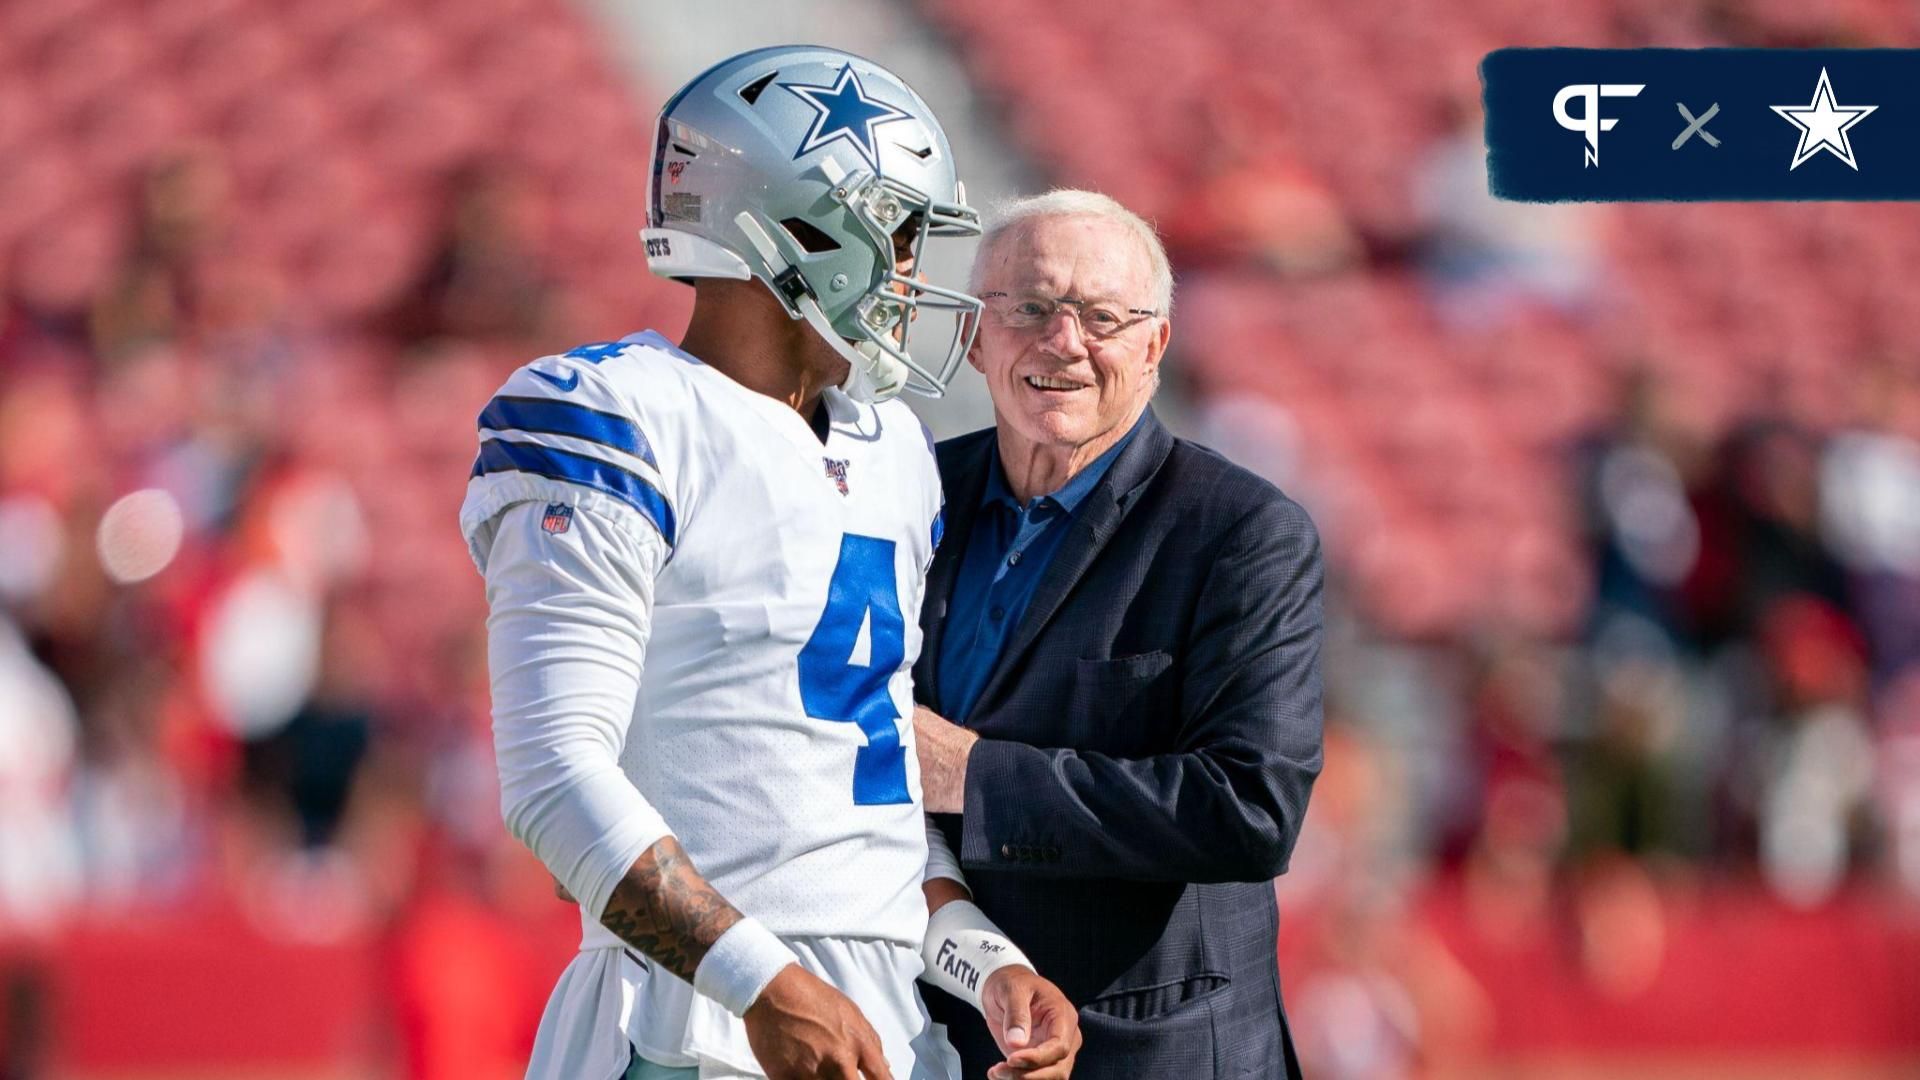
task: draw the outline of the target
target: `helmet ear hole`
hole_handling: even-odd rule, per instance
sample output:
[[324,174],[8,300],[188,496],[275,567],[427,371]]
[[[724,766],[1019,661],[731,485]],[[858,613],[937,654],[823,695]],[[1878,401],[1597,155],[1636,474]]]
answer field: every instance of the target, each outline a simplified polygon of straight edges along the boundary
[[841,245],[829,235],[814,225],[802,219],[795,217],[782,220],[780,225],[801,249],[810,254],[818,254],[840,250]]

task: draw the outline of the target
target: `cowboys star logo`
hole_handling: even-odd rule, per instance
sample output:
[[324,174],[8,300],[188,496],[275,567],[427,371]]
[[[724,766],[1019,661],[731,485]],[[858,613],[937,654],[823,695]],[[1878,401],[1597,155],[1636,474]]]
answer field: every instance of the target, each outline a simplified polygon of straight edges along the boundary
[[831,86],[785,83],[779,84],[808,103],[816,112],[813,123],[794,155],[795,159],[835,141],[845,141],[852,144],[866,162],[878,173],[879,167],[874,142],[874,128],[882,124],[910,118],[909,114],[881,101],[867,97],[859,77],[849,64],[844,66],[835,83]]

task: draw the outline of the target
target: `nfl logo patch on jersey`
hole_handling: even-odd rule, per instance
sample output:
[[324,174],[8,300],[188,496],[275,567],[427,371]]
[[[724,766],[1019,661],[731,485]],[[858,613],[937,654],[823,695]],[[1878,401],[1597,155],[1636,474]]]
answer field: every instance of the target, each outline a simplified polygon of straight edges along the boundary
[[547,505],[541,523],[544,531],[554,535],[564,534],[569,530],[574,516],[574,509],[570,504],[554,503]]
[[844,496],[850,494],[847,477],[850,459],[842,460],[823,458],[826,475],[834,481],[840,494]]

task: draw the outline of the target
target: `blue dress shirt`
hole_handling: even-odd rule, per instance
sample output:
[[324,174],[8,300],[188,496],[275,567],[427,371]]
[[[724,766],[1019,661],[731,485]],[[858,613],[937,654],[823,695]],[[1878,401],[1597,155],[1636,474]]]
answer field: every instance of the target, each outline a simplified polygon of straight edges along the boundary
[[1008,486],[997,451],[990,456],[990,472],[953,587],[945,621],[937,676],[940,702],[948,719],[962,723],[972,710],[1009,636],[1020,622],[1048,566],[1067,534],[1078,510],[1140,427],[1138,421],[1118,442],[1056,490],[1021,507]]

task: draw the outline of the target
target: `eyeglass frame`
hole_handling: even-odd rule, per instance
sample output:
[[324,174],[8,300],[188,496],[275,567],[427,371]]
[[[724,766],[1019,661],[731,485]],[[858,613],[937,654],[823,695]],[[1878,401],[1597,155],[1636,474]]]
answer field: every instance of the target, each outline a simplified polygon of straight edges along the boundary
[[[1084,321],[1086,304],[1104,302],[1106,298],[1050,297],[1043,293],[1034,292],[1026,295],[1052,304],[1053,308],[1033,329],[1046,326],[1063,307],[1073,309],[1075,324],[1083,334],[1097,341],[1109,341],[1147,319],[1160,317],[1160,313],[1154,310],[1129,307],[1121,308],[1128,314],[1137,317],[1120,324],[1104,335],[1092,331]],[[995,298],[1013,298],[1011,293],[996,290],[978,293],[977,298],[984,307],[987,300]]]

